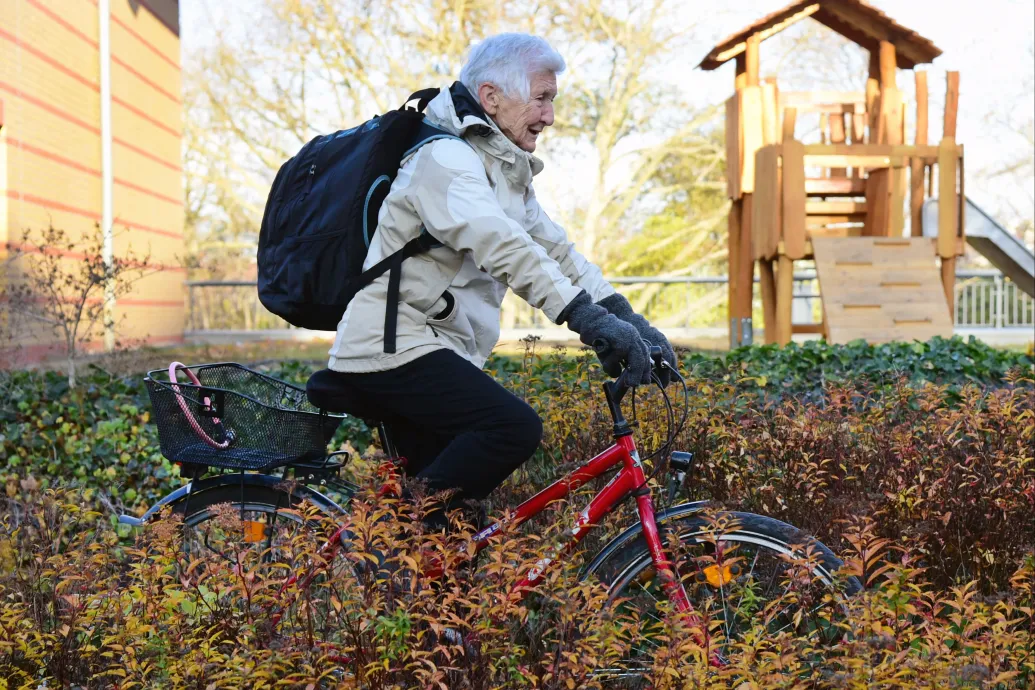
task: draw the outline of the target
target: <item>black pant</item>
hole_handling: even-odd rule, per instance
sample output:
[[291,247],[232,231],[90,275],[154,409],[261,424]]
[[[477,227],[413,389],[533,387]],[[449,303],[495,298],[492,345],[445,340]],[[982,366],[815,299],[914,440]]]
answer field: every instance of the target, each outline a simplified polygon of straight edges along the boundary
[[483,499],[536,451],[542,436],[542,423],[533,409],[482,371],[451,351],[438,350],[392,370],[367,373],[320,372],[310,380],[309,389],[324,398],[335,395],[332,388],[339,387],[353,401],[351,413],[383,422],[400,455],[407,459],[407,473],[425,481],[431,491],[459,488],[462,499]]

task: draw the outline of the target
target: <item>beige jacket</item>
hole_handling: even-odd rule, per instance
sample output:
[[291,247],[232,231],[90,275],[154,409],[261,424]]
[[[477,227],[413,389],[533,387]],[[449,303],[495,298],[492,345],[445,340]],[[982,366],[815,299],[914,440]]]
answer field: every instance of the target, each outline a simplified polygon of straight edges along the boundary
[[380,210],[377,230],[371,241],[364,268],[368,268],[418,236],[424,227],[442,245],[407,259],[402,264],[395,353],[384,353],[384,326],[388,276],[387,272],[353,298],[338,325],[328,367],[340,372],[364,372],[389,370],[438,349],[449,349],[481,368],[499,338],[500,306],[508,288],[556,322],[564,307],[584,289],[596,301],[615,293],[598,268],[576,251],[562,228],[551,221],[536,200],[531,179],[542,170],[543,162],[512,144],[481,110],[462,86],[444,89],[429,103],[425,116],[430,123],[463,139],[445,138],[428,143],[405,160]]

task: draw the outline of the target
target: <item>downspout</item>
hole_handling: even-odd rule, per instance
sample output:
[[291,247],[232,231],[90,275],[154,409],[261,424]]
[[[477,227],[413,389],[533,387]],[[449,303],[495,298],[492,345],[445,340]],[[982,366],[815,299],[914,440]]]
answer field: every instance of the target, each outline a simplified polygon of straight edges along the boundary
[[101,228],[103,235],[102,257],[108,274],[104,287],[104,345],[106,351],[113,351],[115,343],[114,320],[115,298],[115,285],[111,276],[114,260],[113,214],[112,128],[111,109],[110,8],[110,0],[98,0],[100,80],[101,158],[102,196]]

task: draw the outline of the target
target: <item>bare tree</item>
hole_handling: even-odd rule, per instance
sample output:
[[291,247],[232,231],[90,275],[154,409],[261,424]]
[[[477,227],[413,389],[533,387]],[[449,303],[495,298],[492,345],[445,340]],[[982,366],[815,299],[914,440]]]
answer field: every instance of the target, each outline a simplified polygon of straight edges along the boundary
[[547,151],[563,151],[589,147],[592,175],[584,202],[562,219],[579,242],[580,250],[592,260],[608,265],[611,261],[607,248],[619,246],[637,233],[653,207],[663,205],[670,195],[686,191],[679,179],[669,186],[659,184],[661,168],[675,159],[707,162],[714,150],[708,134],[720,125],[717,108],[692,109],[680,92],[668,83],[671,71],[682,69],[696,27],[678,18],[680,3],[669,0],[633,1],[571,0],[556,2],[553,11],[557,28],[551,37],[573,66],[565,78],[557,125],[546,140]]
[[106,313],[103,296],[107,287],[115,298],[127,294],[135,282],[148,273],[148,257],[137,257],[131,251],[106,263],[103,248],[103,238],[99,225],[94,235],[77,240],[70,238],[66,231],[50,226],[37,234],[30,230],[24,231],[21,243],[8,243],[6,247],[9,253],[0,290],[1,321],[15,331],[46,338],[46,333],[57,338],[66,360],[69,387],[76,386],[76,366],[86,344],[102,325],[114,328],[115,323],[104,324]]
[[558,122],[544,145],[548,153],[576,148],[594,158],[588,196],[562,220],[590,258],[604,259],[603,246],[628,239],[645,216],[637,205],[649,198],[655,206],[664,205],[668,190],[654,184],[664,162],[682,154],[691,157],[712,149],[706,130],[719,124],[716,110],[692,111],[661,76],[680,59],[691,29],[676,20],[677,0],[651,0],[643,4],[630,0],[518,0],[509,3],[481,0],[457,3],[446,0],[397,0],[391,3],[333,2],[329,0],[267,0],[246,42],[225,35],[188,68],[188,119],[197,124],[187,126],[188,222],[195,231],[200,252],[206,243],[254,239],[266,190],[276,168],[314,134],[351,125],[398,105],[410,93],[423,87],[444,85],[456,77],[471,43],[483,36],[506,30],[532,31],[548,37],[570,63],[558,104]]

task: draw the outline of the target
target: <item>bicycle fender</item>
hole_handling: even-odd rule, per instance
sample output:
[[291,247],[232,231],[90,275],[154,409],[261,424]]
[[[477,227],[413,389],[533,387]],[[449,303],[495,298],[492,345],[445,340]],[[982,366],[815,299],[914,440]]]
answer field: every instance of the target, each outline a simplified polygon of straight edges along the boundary
[[138,518],[133,516],[124,514],[119,516],[118,523],[139,527],[145,525],[157,513],[167,506],[175,503],[183,499],[190,492],[191,482],[171,492],[149,508],[142,517]]
[[[600,550],[588,564],[583,567],[579,575],[579,581],[584,580],[599,570],[601,566],[621,548],[637,538],[643,533],[642,523],[636,523],[617,535]],[[674,506],[655,514],[655,520],[659,526],[669,521],[693,515],[704,511],[709,505],[709,501],[695,501]]]
[[[282,477],[270,475],[254,474],[237,474],[222,474],[187,483],[167,495],[147,510],[143,516],[139,518],[127,515],[121,515],[118,522],[134,526],[142,526],[148,522],[159,512],[167,506],[175,507],[186,500],[189,494],[191,499],[197,498],[207,491],[228,486],[249,486],[276,489],[285,481]],[[330,514],[345,514],[345,509],[330,498],[319,491],[302,484],[296,484],[293,488],[293,494],[301,499],[308,500],[324,512]]]

